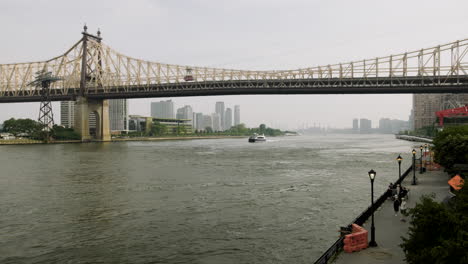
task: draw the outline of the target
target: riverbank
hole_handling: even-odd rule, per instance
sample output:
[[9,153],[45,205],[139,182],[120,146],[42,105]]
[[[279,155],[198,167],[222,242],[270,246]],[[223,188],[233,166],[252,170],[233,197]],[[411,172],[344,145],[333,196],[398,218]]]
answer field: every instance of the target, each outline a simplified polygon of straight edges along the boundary
[[222,136],[188,136],[158,137],[141,137],[121,138],[114,138],[111,140],[112,142],[133,141],[156,141],[177,140],[187,140],[208,139],[214,139],[235,138],[246,138],[249,136],[231,136],[226,135]]
[[[140,137],[118,138],[112,138],[110,142],[138,141],[159,141],[180,140],[186,140],[209,139],[213,139],[236,138],[247,138],[247,136],[232,136],[224,135],[222,136],[183,136],[161,137]],[[0,145],[19,145],[42,144],[61,144],[80,143],[84,143],[102,142],[104,141],[94,140],[83,142],[80,140],[59,140],[51,141],[47,143],[43,141],[38,140],[26,139],[14,139],[12,140],[0,140]]]
[[431,138],[427,138],[415,136],[403,135],[396,134],[395,137],[397,139],[405,140],[409,141],[418,142],[428,143],[432,143],[433,140]]

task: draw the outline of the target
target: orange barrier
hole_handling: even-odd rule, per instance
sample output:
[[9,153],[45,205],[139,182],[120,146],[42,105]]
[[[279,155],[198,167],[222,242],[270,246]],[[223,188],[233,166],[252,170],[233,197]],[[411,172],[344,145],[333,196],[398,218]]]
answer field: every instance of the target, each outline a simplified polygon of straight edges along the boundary
[[360,226],[355,224],[352,224],[352,233],[345,236],[344,243],[344,247],[343,247],[345,252],[350,253],[355,251],[359,251],[368,247],[368,231]]
[[464,184],[464,179],[460,177],[461,176],[457,174],[448,181],[448,184],[456,190],[458,191],[458,190],[462,189],[462,188]]

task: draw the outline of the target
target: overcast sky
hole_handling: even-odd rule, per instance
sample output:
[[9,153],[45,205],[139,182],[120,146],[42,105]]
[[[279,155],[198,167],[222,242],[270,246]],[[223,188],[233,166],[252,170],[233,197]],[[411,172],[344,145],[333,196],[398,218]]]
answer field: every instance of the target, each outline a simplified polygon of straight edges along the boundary
[[[46,60],[61,54],[81,38],[82,24],[87,23],[89,32],[96,32],[100,27],[104,42],[125,55],[152,61],[175,64],[257,70],[302,68],[377,57],[434,46],[468,37],[467,1],[409,1],[397,0],[387,1],[365,0],[361,1],[265,0],[237,0],[233,1],[217,0],[132,0],[94,1],[38,0],[0,0],[0,26],[2,34],[0,45],[0,64]],[[375,128],[380,118],[385,117],[407,120],[411,109],[412,95],[259,95],[255,96],[182,97],[173,99],[177,108],[187,104],[192,105],[195,112],[203,112],[207,114],[214,112],[216,101],[224,101],[227,107],[241,105],[241,121],[250,126],[256,126],[261,123],[276,127],[292,129],[315,123],[333,127],[352,127],[352,118],[370,118]],[[11,117],[26,117],[38,119],[39,103],[0,104],[0,122]],[[130,99],[130,114],[150,114],[150,102],[162,100],[167,98]],[[54,103],[55,120],[59,123],[60,111],[58,103]]]

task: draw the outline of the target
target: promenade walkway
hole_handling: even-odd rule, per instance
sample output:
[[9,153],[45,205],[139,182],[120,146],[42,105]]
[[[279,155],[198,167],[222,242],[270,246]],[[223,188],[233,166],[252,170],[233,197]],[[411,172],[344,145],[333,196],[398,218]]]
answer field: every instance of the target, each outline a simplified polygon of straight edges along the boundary
[[[406,223],[401,221],[401,214],[395,215],[393,209],[393,202],[388,200],[374,213],[375,221],[375,239],[378,245],[377,247],[364,249],[362,251],[350,253],[342,252],[333,263],[338,264],[393,264],[406,263],[404,260],[404,252],[399,246],[402,242],[401,236],[407,236],[409,224],[409,216]],[[449,195],[448,176],[442,171],[429,171],[420,175],[417,170],[416,175],[418,179],[418,185],[411,185],[413,175],[412,171],[405,179],[402,185],[410,189],[409,199],[407,203],[407,208],[412,208],[422,195],[427,194],[434,193],[436,201],[442,201],[445,197]],[[370,240],[370,232],[371,218],[362,226],[369,231],[369,242]]]

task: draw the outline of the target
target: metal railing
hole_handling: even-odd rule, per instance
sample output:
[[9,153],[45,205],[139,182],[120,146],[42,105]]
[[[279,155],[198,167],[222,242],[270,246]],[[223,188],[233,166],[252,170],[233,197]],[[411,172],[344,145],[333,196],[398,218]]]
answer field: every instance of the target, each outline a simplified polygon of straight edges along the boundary
[[[348,225],[350,229],[353,223],[362,226],[372,214],[374,212],[384,203],[391,194],[390,190],[386,190],[374,203],[374,206],[370,206],[357,217],[353,221],[353,222]],[[335,256],[335,254],[339,252],[343,248],[344,240],[344,236],[342,236],[333,243],[333,245],[324,252],[321,257],[317,259],[314,263],[317,264],[327,264],[329,260]],[[409,175],[413,168],[412,164],[398,179],[393,185],[394,189],[398,183],[400,185],[407,175]]]

